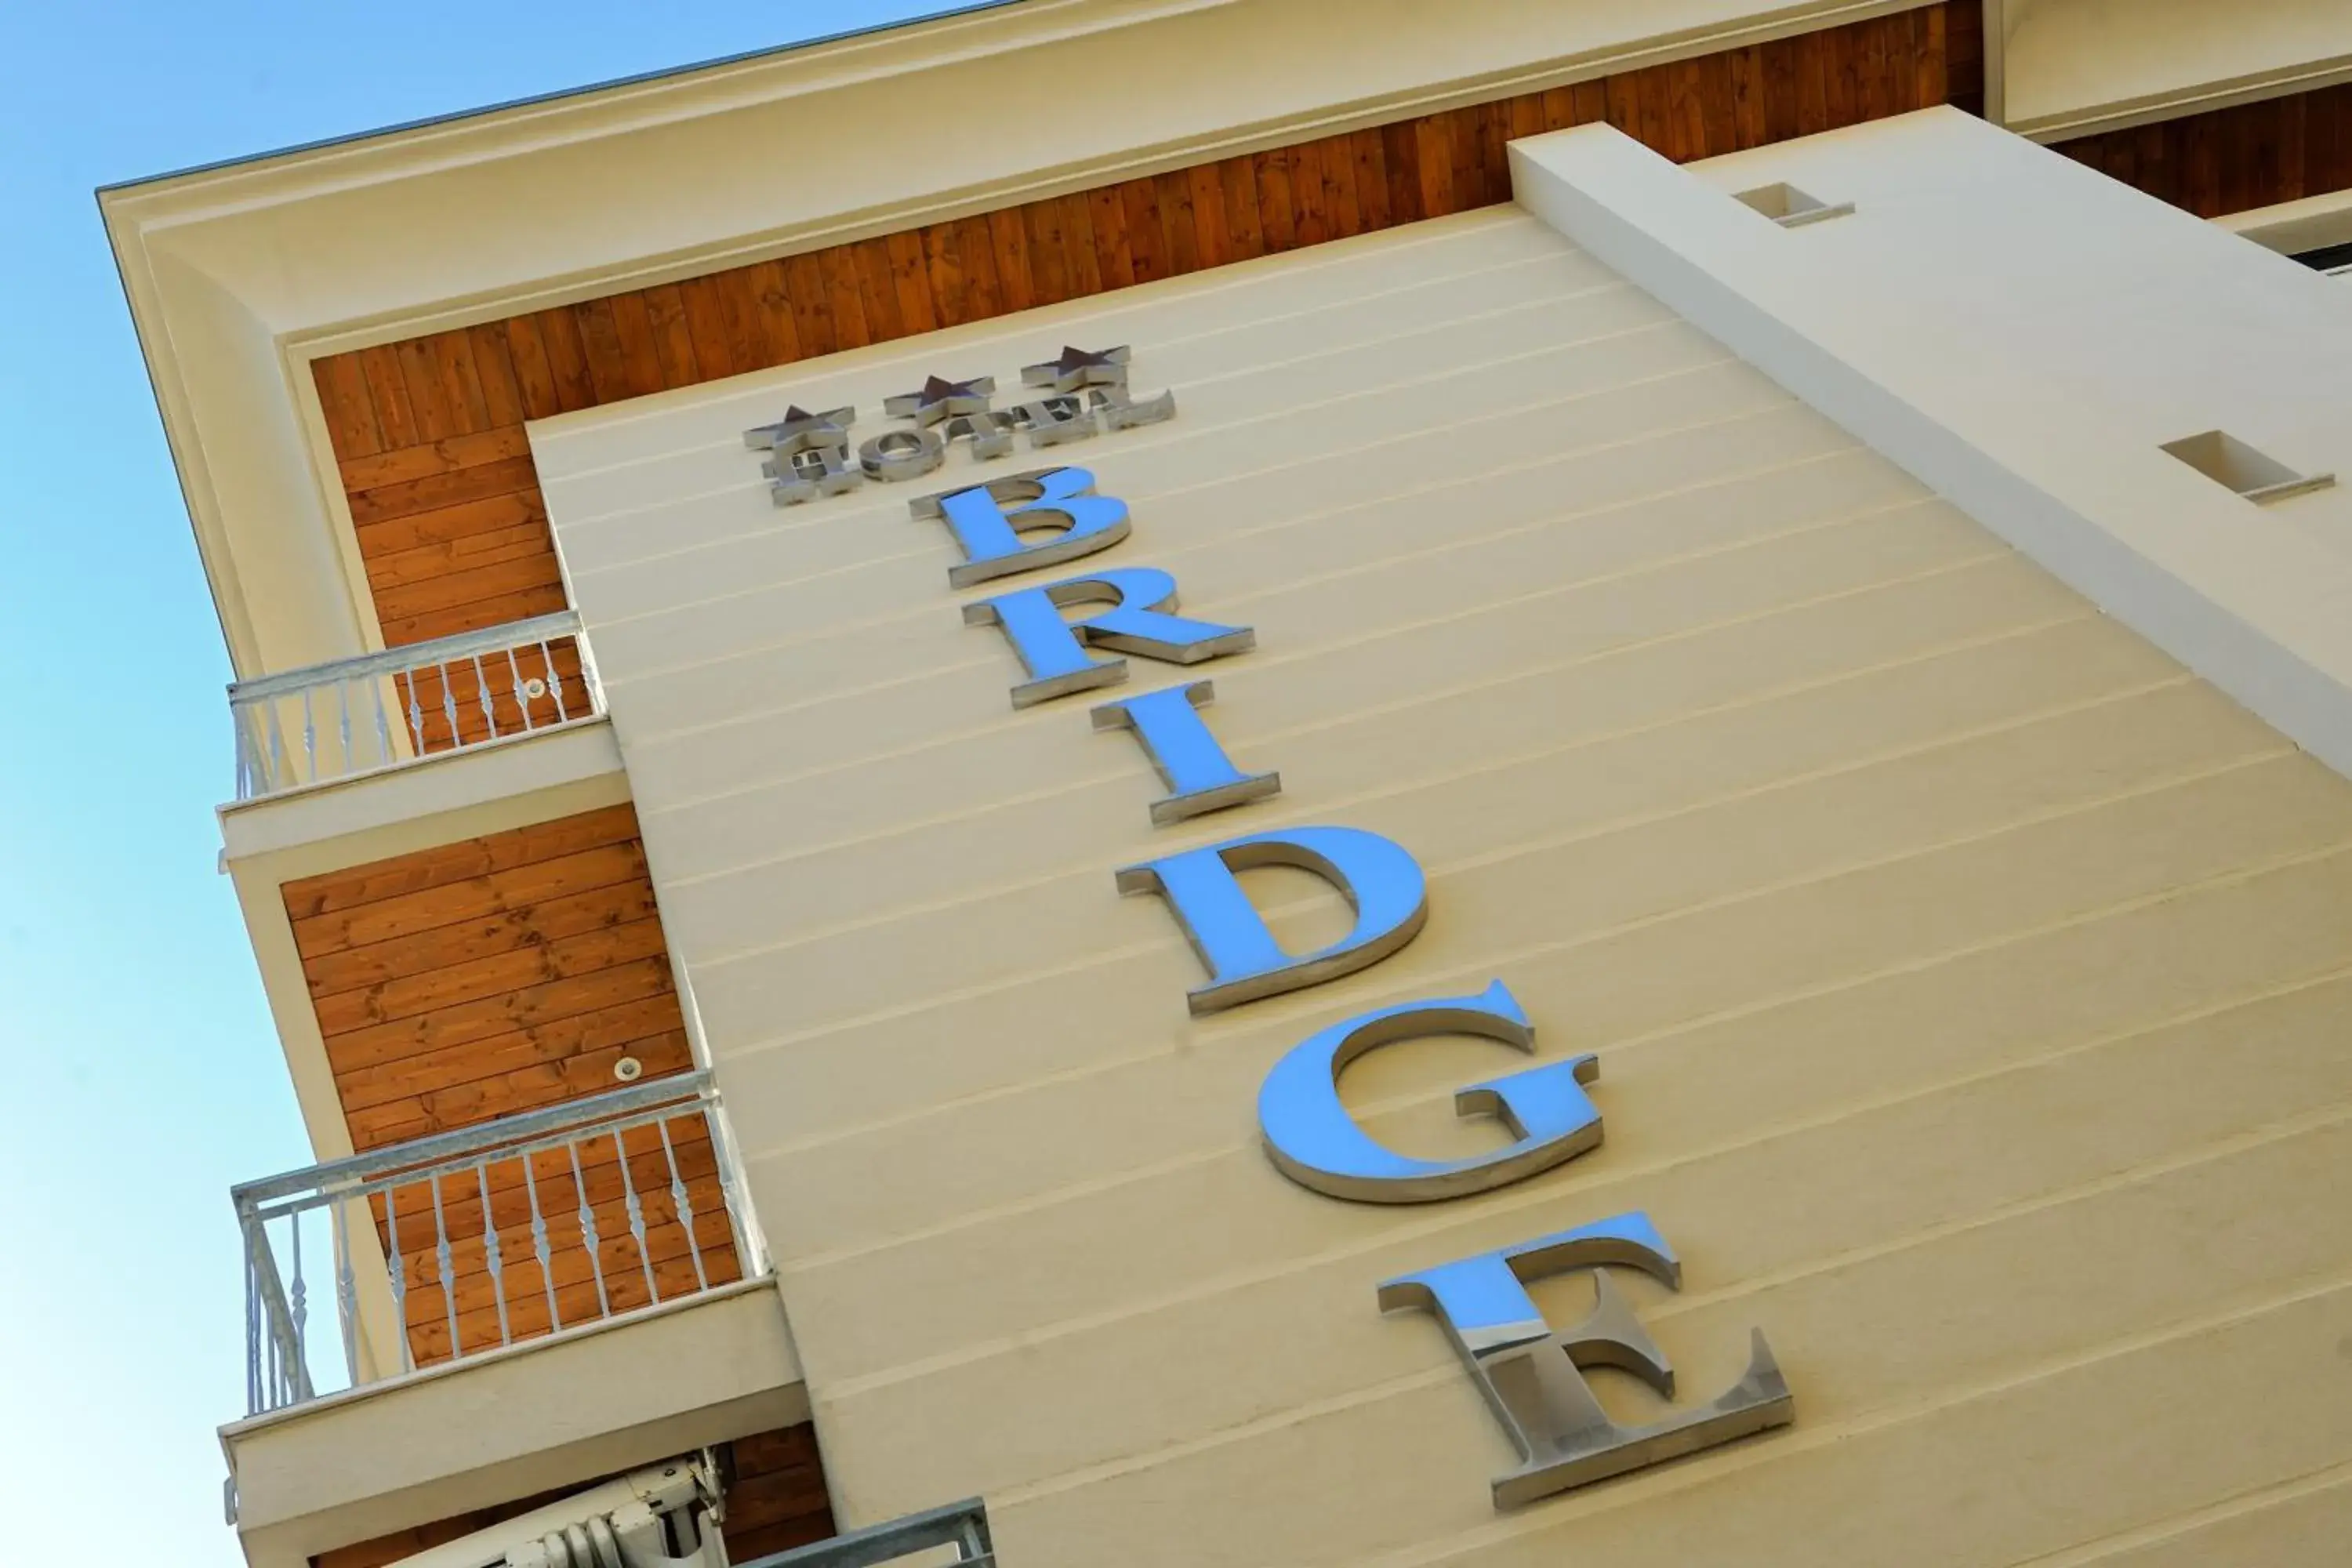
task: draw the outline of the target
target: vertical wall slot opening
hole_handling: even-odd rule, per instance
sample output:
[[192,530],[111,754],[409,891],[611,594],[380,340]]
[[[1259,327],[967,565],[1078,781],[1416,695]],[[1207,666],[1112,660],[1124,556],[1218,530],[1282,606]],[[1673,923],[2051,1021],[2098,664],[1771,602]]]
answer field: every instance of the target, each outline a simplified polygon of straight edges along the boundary
[[2304,475],[2218,428],[2162,444],[2162,450],[2241,496],[2259,504],[2333,486],[2336,481],[2333,473]]
[[1853,213],[1855,205],[1851,202],[1828,204],[1787,183],[1776,183],[1735,194],[1735,199],[1785,227],[1792,227]]
[[2293,253],[2291,258],[2325,275],[2352,279],[2352,242],[2327,245]]

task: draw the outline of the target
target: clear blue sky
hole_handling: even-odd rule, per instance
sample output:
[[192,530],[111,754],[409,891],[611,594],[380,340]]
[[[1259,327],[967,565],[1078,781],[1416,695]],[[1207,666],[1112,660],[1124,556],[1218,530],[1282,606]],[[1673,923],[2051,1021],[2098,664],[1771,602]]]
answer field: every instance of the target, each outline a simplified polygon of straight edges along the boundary
[[96,185],[943,9],[919,0],[797,3],[439,0],[369,6],[319,0],[148,5],[0,0],[0,1061],[8,1072],[0,1153],[0,1467],[12,1481],[0,1560],[208,1568],[243,1561],[221,1519],[217,1425],[243,1414],[241,1273],[226,1187],[310,1159],[233,897],[216,868],[215,805],[233,786],[223,647],[92,194]]

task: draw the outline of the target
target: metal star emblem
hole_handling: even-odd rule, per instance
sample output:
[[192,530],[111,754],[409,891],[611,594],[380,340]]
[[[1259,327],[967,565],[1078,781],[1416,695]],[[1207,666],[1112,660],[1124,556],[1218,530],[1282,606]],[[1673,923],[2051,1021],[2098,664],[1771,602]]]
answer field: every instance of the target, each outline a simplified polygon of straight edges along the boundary
[[781,422],[748,429],[743,433],[746,448],[773,450],[780,458],[817,447],[845,447],[856,410],[849,405],[814,415],[793,404]]
[[988,414],[994,387],[993,377],[982,376],[955,383],[934,375],[928,378],[919,391],[886,397],[885,412],[893,416],[911,418],[919,427],[927,427],[952,416]]
[[1024,367],[1022,374],[1024,384],[1050,387],[1060,393],[1073,393],[1093,385],[1124,386],[1130,348],[1124,344],[1098,352],[1088,352],[1066,344],[1058,359]]

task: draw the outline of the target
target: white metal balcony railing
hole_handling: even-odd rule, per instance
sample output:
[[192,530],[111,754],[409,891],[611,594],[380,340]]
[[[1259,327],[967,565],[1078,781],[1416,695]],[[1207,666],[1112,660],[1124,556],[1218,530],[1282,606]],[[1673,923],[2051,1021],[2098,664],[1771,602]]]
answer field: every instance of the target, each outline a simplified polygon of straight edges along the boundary
[[[723,1109],[706,1072],[675,1076],[238,1185],[231,1190],[247,1254],[247,1414],[262,1414],[420,1368],[456,1361],[765,1273],[756,1226],[750,1223]],[[332,1318],[315,1325],[310,1300],[321,1274],[332,1286]]]
[[[925,1553],[925,1563],[964,1568],[993,1568],[996,1563],[984,1503],[974,1498],[741,1563],[739,1568],[876,1568]],[[956,1555],[945,1560],[929,1554],[942,1547],[953,1547]]]
[[566,611],[235,683],[227,689],[236,734],[236,799],[243,801],[601,716],[604,697],[576,611]]
[[[725,1568],[730,1555],[723,1539],[724,1493],[714,1455],[707,1449],[647,1466],[401,1561],[403,1568],[514,1568],[522,1563],[628,1568]],[[996,1564],[984,1503],[974,1497],[740,1563],[739,1568],[992,1568]]]

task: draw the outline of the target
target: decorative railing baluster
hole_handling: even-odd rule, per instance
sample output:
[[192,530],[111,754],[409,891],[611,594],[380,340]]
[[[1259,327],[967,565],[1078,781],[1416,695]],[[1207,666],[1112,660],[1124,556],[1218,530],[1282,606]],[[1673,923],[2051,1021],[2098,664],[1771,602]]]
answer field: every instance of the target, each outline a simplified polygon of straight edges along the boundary
[[647,1230],[640,1201],[633,1182],[622,1130],[616,1128],[612,1135],[615,1146],[623,1185],[628,1226],[638,1251],[650,1304],[660,1300],[647,1240]]
[[[608,1142],[616,1153],[621,1200],[651,1304],[662,1301],[660,1276],[651,1254],[650,1176],[640,1189],[627,1139],[649,1129],[667,1165],[666,1185],[695,1274],[692,1288],[673,1287],[672,1300],[691,1297],[731,1278],[761,1279],[767,1268],[750,1248],[756,1228],[738,1207],[742,1188],[716,1096],[705,1073],[641,1082],[589,1099],[527,1112],[244,1185],[232,1192],[246,1240],[247,1402],[254,1415],[313,1398],[308,1344],[307,1218],[320,1214],[331,1226],[331,1263],[345,1375],[354,1384],[371,1368],[380,1376],[413,1372],[420,1360],[457,1360],[613,1316],[617,1308],[603,1255],[596,1209],[612,1193],[589,1183],[587,1172]],[[531,1242],[549,1318],[543,1330],[516,1306],[490,1170],[510,1160],[520,1163]],[[698,1117],[709,1131],[735,1265],[730,1277],[716,1240],[706,1249],[696,1233],[695,1182],[688,1177],[675,1123]],[[572,1240],[551,1226],[535,1163],[543,1155],[572,1174],[582,1251],[595,1300],[565,1314],[559,1278],[573,1263]],[[483,1262],[499,1332],[493,1342],[485,1322],[467,1345],[460,1307],[457,1241],[472,1245],[474,1220],[460,1199],[469,1181],[478,1197]],[[362,1301],[374,1264],[356,1226],[379,1225],[392,1317],[379,1326]],[[410,1322],[411,1258],[438,1279],[442,1310]],[[399,1194],[421,1192],[432,1236],[403,1241]],[[419,1339],[446,1330],[448,1354],[417,1356]],[[389,1331],[396,1348],[368,1337]],[[284,1250],[284,1285],[273,1244]]]
[[380,685],[371,682],[371,689],[375,719],[378,761],[382,764],[387,764],[395,760],[390,739],[390,719]]
[[262,1380],[264,1364],[260,1315],[261,1293],[258,1278],[258,1258],[261,1248],[257,1240],[257,1225],[248,1221],[243,1227],[246,1239],[246,1313],[247,1415],[256,1415],[269,1407]]
[[449,1359],[457,1359],[463,1352],[457,1316],[452,1248],[444,1210],[441,1173],[436,1172],[430,1177],[431,1196],[437,1237],[436,1256],[449,1337]]
[[307,1369],[307,1287],[303,1273],[301,1249],[302,1236],[301,1216],[298,1212],[289,1226],[290,1237],[291,1281],[288,1290],[291,1325],[291,1356],[296,1364]]
[[407,1280],[405,1260],[399,1246],[396,1210],[396,1188],[388,1187],[383,1194],[385,1203],[387,1262],[390,1274],[390,1291],[393,1301],[393,1327],[399,1339],[399,1365],[404,1373],[415,1369],[406,1318]]
[[319,776],[316,740],[316,728],[313,709],[313,688],[305,687],[301,692],[303,720],[302,731],[305,760],[304,769],[305,782],[315,781]]
[[[604,704],[575,612],[564,611],[382,652],[239,682],[229,689],[233,716],[250,744],[238,759],[238,799],[247,799],[372,768],[393,765],[601,716]],[[375,757],[355,755],[354,745],[366,720],[353,716],[352,683],[362,684],[374,706]],[[301,765],[292,765],[277,705],[299,700],[302,710]],[[489,659],[504,658],[520,722],[501,723]],[[474,701],[483,720],[480,734],[467,734],[455,675],[469,668],[475,682]],[[554,647],[569,641],[582,663],[583,689],[569,691],[556,667]],[[539,699],[531,691],[541,678],[524,673],[520,655],[534,647],[541,654],[545,682]],[[433,703],[421,688],[427,679],[438,681],[439,733],[427,721]],[[413,751],[409,758],[395,756],[391,731],[404,721]],[[316,704],[331,687],[336,709],[331,721],[317,712]],[[531,704],[541,698],[552,699],[553,719],[535,718]],[[386,679],[402,688],[389,700],[382,689]],[[320,735],[320,722],[330,722],[332,734]],[[340,750],[320,743],[340,738]]]
[[330,1216],[336,1247],[336,1293],[338,1308],[338,1325],[344,1347],[347,1376],[353,1386],[359,1383],[358,1326],[355,1275],[352,1261],[349,1205],[347,1198],[338,1198]]
[[573,1142],[569,1149],[572,1169],[580,1205],[579,1217],[583,1248],[590,1263],[596,1293],[599,1318],[611,1316],[611,1307],[601,1259],[600,1242],[593,1209],[580,1163],[578,1144]]
[[527,684],[516,658],[516,650],[510,647],[505,652],[522,730],[527,732],[534,727],[530,710],[532,700],[527,689]]
[[570,716],[565,707],[563,682],[549,642],[543,638],[537,644],[541,654],[547,686],[555,711],[557,723],[568,722]]
[[709,1282],[703,1259],[694,1229],[691,1204],[667,1121],[656,1124],[671,1178],[669,1189],[677,1219],[684,1231],[698,1291],[708,1288]]
[[[258,1338],[257,1352],[248,1363],[248,1388],[259,1390],[265,1409],[310,1398],[310,1383],[298,1347],[298,1333],[286,1291],[281,1283],[266,1217],[247,1213],[240,1220],[246,1240],[248,1268],[248,1310]],[[299,1239],[299,1215],[292,1221]]]
[[418,757],[425,755],[426,749],[423,706],[419,698],[415,667],[411,666],[403,672],[401,679],[405,682],[409,696],[407,713],[413,739],[414,754]]
[[269,739],[269,773],[268,787],[272,790],[282,787],[286,777],[287,763],[282,726],[275,703],[271,703],[264,709]]
[[500,1344],[505,1345],[512,1342],[505,1289],[500,1245],[491,1203],[487,1162],[477,1163],[475,1171],[481,1207],[485,1244],[486,1267],[491,1282]]
[[534,1161],[527,1153],[522,1160],[534,1251],[540,1268],[548,1309],[551,1332],[562,1328],[555,1285],[548,1228],[536,1189]]
[[235,734],[236,799],[249,798],[259,791],[260,784],[259,773],[263,765],[260,741],[250,713],[233,710],[233,723]]
[[[499,731],[490,683],[479,653],[469,656],[475,679],[475,690],[478,703],[482,712],[487,738],[497,738]],[[453,739],[453,744],[463,743]]]

